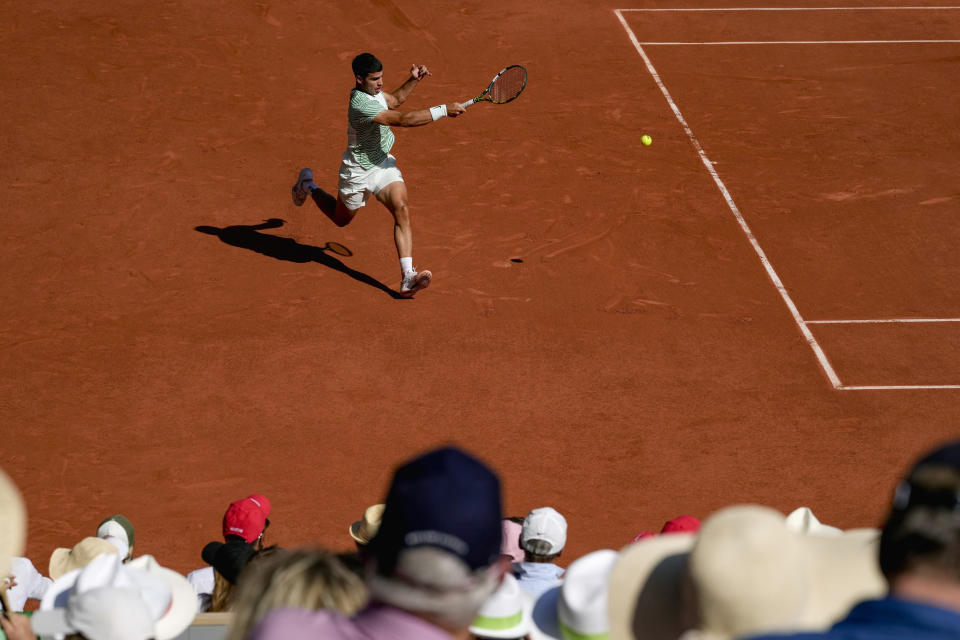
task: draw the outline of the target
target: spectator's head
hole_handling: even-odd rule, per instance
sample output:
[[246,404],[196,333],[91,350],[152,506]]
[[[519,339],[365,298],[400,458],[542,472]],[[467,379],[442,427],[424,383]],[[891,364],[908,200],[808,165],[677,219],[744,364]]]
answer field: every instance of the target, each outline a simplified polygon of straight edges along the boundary
[[525,555],[525,560],[529,562],[548,563],[553,562],[561,553],[566,543],[567,531],[567,523],[564,517],[550,506],[532,510],[523,522],[520,541]]
[[485,601],[469,629],[470,633],[476,638],[487,638],[499,640],[507,640],[524,638],[530,632],[531,624],[532,597],[520,587],[516,579],[510,574],[506,574],[497,590]]
[[169,640],[180,635],[192,622],[196,608],[196,597],[191,586],[183,576],[159,566],[151,556],[143,556],[125,565],[117,553],[100,554],[81,569],[74,570],[61,577],[50,587],[32,621],[34,631],[43,636],[76,634],[88,640]]
[[366,508],[361,519],[351,524],[349,532],[359,550],[366,547],[376,534],[379,528],[385,506],[384,504],[376,504]]
[[52,580],[56,580],[71,571],[83,568],[98,556],[104,554],[119,555],[118,548],[106,540],[96,537],[86,537],[71,548],[57,548],[51,555],[48,567],[48,575]]
[[22,554],[26,540],[26,510],[20,493],[13,481],[2,471],[0,471],[0,523],[0,569],[0,575],[6,576],[10,567],[11,559]]
[[367,603],[367,590],[361,578],[354,572],[345,567],[334,554],[320,549],[291,551],[279,550],[273,554],[255,557],[250,562],[232,595],[232,609],[235,613],[227,640],[243,640],[247,634],[268,611],[281,608],[294,608],[308,610],[333,609],[349,616],[359,611]]
[[879,554],[881,570],[895,592],[899,582],[910,576],[945,584],[960,584],[960,441],[953,441],[929,453],[917,461],[896,489],[891,510],[883,529]]
[[499,479],[484,463],[455,448],[448,447],[432,451],[401,466],[395,473],[388,494],[380,528],[367,548],[367,582],[372,598],[409,612],[449,631],[458,633],[466,630],[482,605],[499,583],[507,565],[499,561],[501,538],[501,504]]
[[693,533],[699,530],[701,523],[697,518],[687,515],[681,515],[667,521],[662,527],[659,534],[647,531],[643,531],[639,533],[633,538],[631,542],[637,542],[641,540],[659,535],[678,533]]
[[519,523],[515,519],[505,518],[502,522],[502,534],[503,538],[500,551],[501,555],[509,557],[510,561],[515,562],[520,562],[524,560],[524,553],[520,544],[520,540],[522,529],[522,518]]
[[611,631],[610,616],[608,610],[608,598],[610,576],[619,554],[611,550],[599,550],[585,555],[570,564],[561,583],[541,594],[533,605],[532,616],[534,631],[533,636],[539,640],[565,640],[575,638],[609,638]]
[[110,542],[114,545],[125,562],[133,558],[134,551],[135,533],[134,528],[130,520],[121,514],[115,514],[103,520],[98,526],[97,536]]
[[725,508],[710,516],[697,533],[676,533],[643,539],[623,549],[611,577],[610,600],[611,621],[617,638],[674,639],[689,631],[705,634],[717,640],[766,633],[824,629],[843,616],[858,601],[881,595],[886,591],[876,561],[878,530],[855,530],[828,536],[800,533],[787,527],[784,515],[763,506],[741,505]]
[[229,540],[225,542],[212,542],[207,544],[202,551],[201,558],[214,569],[214,588],[211,598],[210,612],[226,611],[230,606],[233,586],[237,584],[241,574],[257,552],[253,546],[242,540]]
[[233,502],[228,508],[223,517],[223,532],[224,540],[240,539],[259,548],[263,547],[265,531],[270,524],[269,516],[271,509],[270,501],[264,496],[257,493],[240,500]]

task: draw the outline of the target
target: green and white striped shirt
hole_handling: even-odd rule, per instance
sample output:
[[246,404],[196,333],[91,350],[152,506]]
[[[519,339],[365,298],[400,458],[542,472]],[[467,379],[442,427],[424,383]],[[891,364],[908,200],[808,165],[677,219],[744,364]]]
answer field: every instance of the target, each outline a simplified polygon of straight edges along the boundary
[[374,117],[388,107],[382,91],[376,95],[372,96],[358,89],[352,90],[348,112],[348,143],[347,150],[357,164],[366,169],[373,168],[385,160],[395,141],[395,137],[389,126],[373,123]]

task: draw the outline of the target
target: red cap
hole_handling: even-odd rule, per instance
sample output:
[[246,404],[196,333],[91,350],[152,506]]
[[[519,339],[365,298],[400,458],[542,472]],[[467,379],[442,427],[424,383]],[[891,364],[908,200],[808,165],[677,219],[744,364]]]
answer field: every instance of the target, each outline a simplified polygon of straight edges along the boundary
[[635,536],[631,542],[637,542],[643,539],[651,537],[656,537],[658,534],[652,532],[648,532],[644,531],[639,533]]
[[246,542],[251,543],[259,537],[265,528],[270,509],[270,503],[263,495],[255,494],[231,504],[224,515],[223,522],[223,533],[225,540],[228,535],[241,536]]
[[683,515],[670,520],[666,522],[661,530],[661,533],[697,532],[700,528],[701,524],[699,520],[693,516]]

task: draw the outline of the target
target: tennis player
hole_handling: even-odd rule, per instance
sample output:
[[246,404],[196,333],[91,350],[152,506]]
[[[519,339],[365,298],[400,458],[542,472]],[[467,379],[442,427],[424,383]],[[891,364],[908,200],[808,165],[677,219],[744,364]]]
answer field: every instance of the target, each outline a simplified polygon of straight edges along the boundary
[[414,111],[400,112],[395,108],[404,103],[418,82],[431,74],[425,65],[411,64],[409,78],[391,94],[383,90],[383,64],[371,53],[361,53],[351,62],[356,87],[351,91],[348,112],[348,142],[339,168],[338,194],[336,198],[322,190],[314,183],[312,169],[301,169],[292,190],[294,205],[301,206],[309,194],[321,210],[338,226],[347,226],[373,194],[391,213],[395,221],[394,236],[402,274],[401,295],[408,298],[428,286],[432,278],[430,270],[416,271],[413,265],[412,250],[412,234],[406,186],[391,151],[395,137],[390,127],[414,127],[428,124],[446,116],[456,117],[466,110],[457,102]]

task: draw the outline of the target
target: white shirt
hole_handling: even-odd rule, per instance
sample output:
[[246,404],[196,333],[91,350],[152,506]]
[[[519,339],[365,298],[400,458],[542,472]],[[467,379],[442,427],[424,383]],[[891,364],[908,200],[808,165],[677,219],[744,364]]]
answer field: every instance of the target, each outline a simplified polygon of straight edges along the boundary
[[14,575],[17,585],[7,590],[7,595],[12,610],[17,612],[23,611],[25,604],[28,599],[40,600],[52,584],[52,580],[40,574],[29,559],[22,557],[13,557],[11,563],[10,574]]
[[209,607],[210,597],[214,590],[215,580],[213,567],[205,567],[190,572],[186,576],[188,581],[194,589],[198,597],[197,612],[204,612]]

